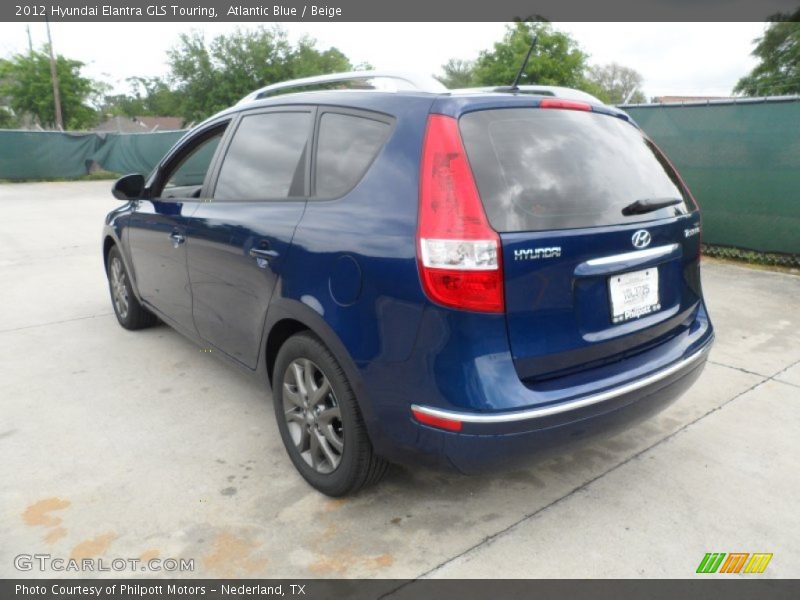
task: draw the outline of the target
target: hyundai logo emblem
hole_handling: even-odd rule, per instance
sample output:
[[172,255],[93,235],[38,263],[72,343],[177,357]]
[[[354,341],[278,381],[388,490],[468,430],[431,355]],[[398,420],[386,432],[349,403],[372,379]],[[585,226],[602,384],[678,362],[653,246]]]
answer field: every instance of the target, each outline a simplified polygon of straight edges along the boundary
[[651,242],[651,237],[650,233],[646,230],[638,230],[633,234],[632,239],[632,243],[634,247],[639,248],[646,248]]

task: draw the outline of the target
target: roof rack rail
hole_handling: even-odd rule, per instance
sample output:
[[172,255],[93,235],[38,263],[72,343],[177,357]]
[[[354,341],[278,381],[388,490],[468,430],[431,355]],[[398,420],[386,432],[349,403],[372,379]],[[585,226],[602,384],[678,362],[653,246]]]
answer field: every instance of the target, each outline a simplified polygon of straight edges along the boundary
[[252,92],[240,100],[239,104],[267,97],[277,92],[294,88],[298,88],[324,84],[344,82],[361,81],[367,82],[370,80],[381,79],[395,82],[393,91],[404,90],[413,90],[430,93],[442,93],[447,91],[446,87],[432,76],[401,72],[369,70],[370,71],[355,71],[314,76],[286,81],[265,86]]

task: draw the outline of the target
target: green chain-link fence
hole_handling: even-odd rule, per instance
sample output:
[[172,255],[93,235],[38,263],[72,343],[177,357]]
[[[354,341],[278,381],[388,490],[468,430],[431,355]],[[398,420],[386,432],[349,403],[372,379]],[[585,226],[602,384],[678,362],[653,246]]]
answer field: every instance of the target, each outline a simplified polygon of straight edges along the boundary
[[678,169],[700,204],[703,212],[703,243],[744,248],[766,252],[800,254],[800,98],[788,100],[752,101],[723,104],[691,105],[650,105],[624,108],[667,154]]
[[72,133],[5,130],[0,132],[0,179],[16,181],[21,180],[79,177],[88,173],[92,164],[96,163],[105,170],[118,173],[149,173],[161,158],[185,132],[179,131],[125,134],[109,133]]
[[[703,210],[703,243],[708,244],[799,255],[800,251],[800,99],[752,102],[720,103],[701,105],[647,105],[627,107],[627,111],[671,158],[692,190]],[[86,174],[93,162],[112,172],[125,173],[133,172],[148,173],[181,135],[181,131],[138,134],[74,134],[50,132],[0,131],[0,179],[19,180],[76,177]]]

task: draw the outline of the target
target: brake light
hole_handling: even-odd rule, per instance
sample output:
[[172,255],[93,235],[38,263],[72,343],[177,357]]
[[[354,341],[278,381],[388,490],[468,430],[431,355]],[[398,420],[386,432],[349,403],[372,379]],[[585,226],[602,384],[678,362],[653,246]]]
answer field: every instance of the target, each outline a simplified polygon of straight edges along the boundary
[[500,252],[500,238],[488,222],[461,139],[456,119],[442,115],[429,115],[422,154],[417,239],[418,260],[422,285],[428,297],[436,303],[453,308],[483,312],[500,313],[504,310],[503,281]]
[[420,423],[437,428],[455,432],[461,431],[462,427],[462,422],[457,420],[436,416],[420,411],[412,407],[412,413],[416,420]]
[[562,99],[550,98],[546,98],[540,101],[539,108],[549,108],[573,110],[587,111],[591,111],[592,109],[590,104],[583,102]]

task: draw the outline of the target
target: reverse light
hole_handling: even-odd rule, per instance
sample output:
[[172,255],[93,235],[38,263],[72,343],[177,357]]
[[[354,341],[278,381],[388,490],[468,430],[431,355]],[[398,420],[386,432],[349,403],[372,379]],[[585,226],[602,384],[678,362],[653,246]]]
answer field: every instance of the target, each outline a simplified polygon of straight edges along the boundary
[[431,115],[428,121],[422,155],[417,243],[421,282],[425,292],[432,301],[448,307],[481,312],[500,313],[504,311],[503,278],[501,265],[499,236],[489,225],[462,142],[456,119],[442,115]]
[[440,429],[456,432],[462,431],[462,422],[457,420],[431,415],[412,407],[412,414],[417,421],[423,424]]

